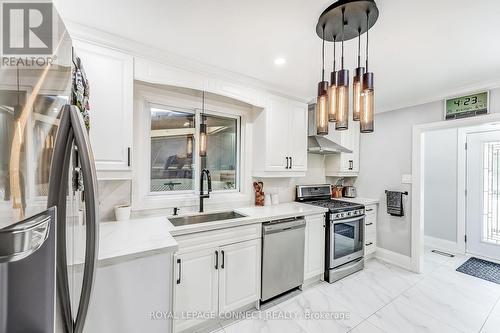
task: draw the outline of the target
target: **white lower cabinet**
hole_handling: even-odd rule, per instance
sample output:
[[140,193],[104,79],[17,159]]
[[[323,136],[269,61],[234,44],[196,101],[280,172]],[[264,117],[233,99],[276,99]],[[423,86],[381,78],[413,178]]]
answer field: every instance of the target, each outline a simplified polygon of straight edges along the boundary
[[219,274],[219,312],[223,313],[234,310],[251,303],[260,297],[261,240],[259,239],[228,245],[221,248],[220,251],[222,259]]
[[369,256],[375,253],[377,244],[377,214],[378,210],[377,208],[377,204],[365,205],[365,218],[364,235],[365,235],[364,254],[365,256]]
[[203,321],[195,318],[191,319],[183,319],[194,313],[217,313],[218,307],[218,272],[215,268],[215,249],[205,249],[178,255],[175,257],[176,271],[174,276],[175,280],[175,300],[174,305],[176,314],[180,319],[175,321],[175,331],[178,332],[202,322]]
[[[212,316],[216,317],[221,313],[238,309],[257,301],[260,297],[261,245],[261,240],[259,238],[231,244],[216,246],[190,252],[180,253],[175,256],[176,267],[174,278],[175,292],[174,311],[179,318],[175,320],[174,331],[179,332],[203,323]],[[199,318],[187,318],[186,315],[197,313],[205,317]]]
[[324,214],[306,216],[305,241],[304,275],[304,281],[316,277],[320,278],[324,272],[325,239],[325,218]]

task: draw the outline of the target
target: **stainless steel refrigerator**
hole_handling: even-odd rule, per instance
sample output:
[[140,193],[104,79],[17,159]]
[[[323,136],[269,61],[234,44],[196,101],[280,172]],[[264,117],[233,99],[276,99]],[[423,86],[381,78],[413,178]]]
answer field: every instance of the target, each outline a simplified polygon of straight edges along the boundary
[[14,66],[0,66],[0,333],[32,332],[36,333],[69,332],[82,332],[90,302],[96,269],[98,245],[98,224],[97,183],[93,157],[88,135],[88,88],[83,66],[73,51],[71,39],[60,19],[54,10],[54,25],[52,62],[44,65],[33,65],[20,61]]

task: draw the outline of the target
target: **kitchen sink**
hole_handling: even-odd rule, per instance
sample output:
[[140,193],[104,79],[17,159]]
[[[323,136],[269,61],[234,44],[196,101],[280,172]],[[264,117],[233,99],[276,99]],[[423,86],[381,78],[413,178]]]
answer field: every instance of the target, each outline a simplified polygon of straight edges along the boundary
[[247,216],[240,214],[233,211],[223,212],[204,214],[188,216],[169,218],[169,221],[175,226],[179,226],[195,224],[209,222],[225,220],[243,218]]

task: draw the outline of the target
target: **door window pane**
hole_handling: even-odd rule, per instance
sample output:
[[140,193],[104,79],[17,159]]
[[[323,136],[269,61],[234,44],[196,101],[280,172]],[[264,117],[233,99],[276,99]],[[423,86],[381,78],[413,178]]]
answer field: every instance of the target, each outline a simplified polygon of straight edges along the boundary
[[233,190],[237,188],[237,163],[238,159],[237,154],[237,146],[238,142],[237,133],[237,128],[238,124],[237,119],[210,115],[204,115],[207,126],[207,154],[204,168],[205,167],[211,172],[212,187],[214,191],[223,190]]
[[500,244],[500,230],[499,213],[500,191],[500,179],[499,175],[500,169],[500,142],[488,142],[484,144],[484,163],[483,180],[484,184],[483,189],[483,201],[484,207],[483,226],[482,230],[483,230],[482,240],[489,243]]
[[194,174],[193,155],[195,127],[195,114],[192,113],[155,107],[151,106],[151,159],[150,188],[151,192],[194,191]]

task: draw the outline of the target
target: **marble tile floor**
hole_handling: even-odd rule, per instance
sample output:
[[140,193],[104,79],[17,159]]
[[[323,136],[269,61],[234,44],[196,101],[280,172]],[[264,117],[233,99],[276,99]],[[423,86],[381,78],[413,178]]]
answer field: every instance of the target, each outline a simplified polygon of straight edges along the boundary
[[322,282],[307,289],[288,299],[256,313],[252,318],[232,323],[219,323],[213,332],[220,333],[279,333],[283,332],[326,333],[346,332],[365,333],[393,332],[397,333],[418,332],[467,332],[496,333],[500,332],[500,285],[460,273],[454,270],[468,258],[466,256],[446,257],[433,253],[426,249],[424,274],[416,274],[376,259],[371,259],[366,262],[365,269],[333,284]]

